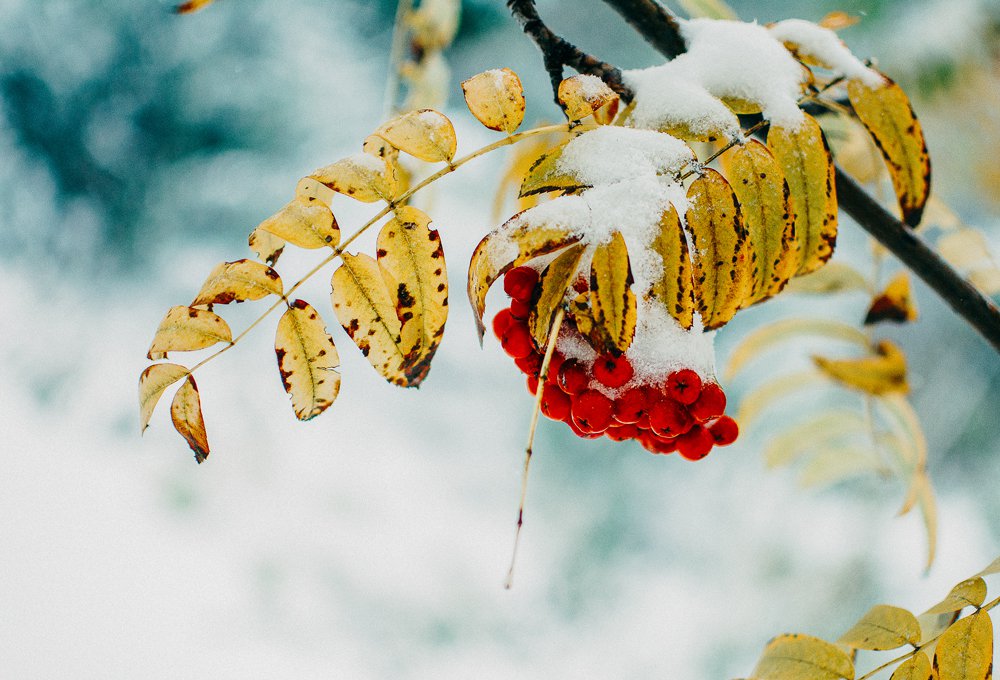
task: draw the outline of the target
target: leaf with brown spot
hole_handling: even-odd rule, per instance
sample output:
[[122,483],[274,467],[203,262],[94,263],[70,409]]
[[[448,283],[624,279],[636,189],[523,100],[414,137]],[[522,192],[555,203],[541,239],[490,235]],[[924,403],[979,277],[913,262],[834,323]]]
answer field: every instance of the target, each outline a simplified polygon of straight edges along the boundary
[[256,227],[250,234],[248,238],[248,245],[257,255],[260,260],[271,266],[275,265],[283,250],[286,244],[285,240],[265,230]]
[[443,114],[432,109],[421,109],[402,114],[380,126],[374,133],[383,138],[398,149],[419,159],[430,162],[446,161],[450,162],[454,157],[457,147],[456,133],[450,120]]
[[171,404],[171,418],[177,432],[185,439],[195,455],[195,459],[200,465],[210,453],[197,385],[191,374],[187,378],[175,394]]
[[401,344],[408,352],[407,364],[418,382],[425,376],[443,335],[448,313],[448,290],[445,260],[439,233],[429,227],[431,218],[415,207],[407,206],[397,211],[396,216],[385,224],[377,239],[378,256],[377,261],[401,324]]
[[279,372],[285,391],[289,394],[296,417],[303,421],[310,420],[324,411],[332,404],[339,392],[341,377],[336,369],[340,366],[339,356],[332,337],[328,334],[322,319],[314,308],[304,301],[297,299],[291,303],[278,322],[274,344]]
[[214,0],[190,0],[181,3],[174,8],[175,13],[180,14],[186,14],[198,11],[206,7],[214,2]]
[[834,645],[814,637],[801,634],[785,634],[772,639],[767,645],[751,676],[756,680],[854,680],[854,668],[850,657],[843,651]]
[[394,164],[387,158],[378,158],[370,154],[360,153],[340,160],[313,172],[310,177],[333,190],[362,202],[374,202],[380,200],[391,202],[399,194],[399,183]]
[[160,363],[147,367],[140,376],[139,383],[140,427],[142,433],[146,430],[155,407],[165,390],[174,383],[189,374],[188,368],[180,365],[168,363]]
[[933,664],[935,676],[941,680],[989,680],[992,676],[993,648],[993,627],[988,611],[982,610],[955,622],[942,635],[937,644]]
[[558,166],[559,159],[566,145],[562,144],[539,157],[531,166],[522,181],[518,197],[522,197],[553,191],[569,191],[579,189],[586,186],[570,174],[561,171]]
[[849,80],[847,86],[848,96],[855,112],[879,148],[891,176],[904,221],[911,226],[918,226],[930,192],[931,170],[930,159],[921,125],[914,113],[908,97],[896,83],[883,75],[886,83],[881,87],[873,88],[856,79]]
[[575,280],[580,261],[586,248],[586,244],[576,244],[568,248],[558,255],[542,272],[536,290],[537,297],[534,301],[528,319],[529,328],[537,346],[541,348],[545,347],[556,315],[563,302],[570,287]]
[[529,224],[521,220],[518,214],[484,237],[477,246],[470,261],[468,276],[468,295],[472,308],[481,344],[486,330],[482,320],[485,310],[487,293],[491,285],[505,272],[536,257],[554,252],[579,241],[581,236],[563,227]]
[[917,315],[917,309],[911,293],[909,277],[907,271],[902,271],[893,278],[881,294],[874,298],[864,320],[864,324],[868,325],[883,321],[893,321],[899,323],[916,321]]
[[923,651],[919,651],[902,663],[896,668],[889,680],[931,680],[932,674],[932,669],[931,662],[927,655]]
[[362,145],[363,152],[373,156],[395,162],[398,158],[399,150],[383,138],[375,134],[367,136]]
[[570,121],[576,121],[592,115],[596,116],[600,111],[603,120],[613,119],[617,112],[619,104],[619,95],[606,84],[595,76],[583,75],[575,75],[561,81],[557,92],[558,100]]
[[687,241],[680,223],[680,219],[674,206],[670,205],[662,212],[658,231],[650,245],[651,250],[658,255],[663,269],[661,275],[644,294],[645,298],[657,300],[677,322],[683,328],[688,329],[692,326],[695,303],[694,291],[696,286],[693,279],[691,258],[688,250]]
[[308,249],[315,249],[325,247],[335,248],[340,242],[340,231],[336,219],[328,206],[319,200],[308,200],[297,196],[277,213],[260,224],[257,229],[268,232],[296,246]]
[[882,340],[878,345],[874,355],[856,359],[834,360],[816,356],[813,361],[825,374],[843,385],[874,395],[880,395],[896,392],[903,393],[908,392],[907,372],[905,355],[900,348],[889,340]]
[[984,579],[979,575],[956,584],[942,601],[928,609],[924,614],[929,615],[947,613],[961,610],[966,607],[978,607],[982,605],[987,595],[987,587]]
[[238,302],[261,299],[269,295],[282,295],[283,289],[281,278],[274,269],[263,264],[245,259],[221,263],[212,270],[191,306],[219,304],[227,304],[234,301]]
[[875,605],[849,630],[839,638],[837,642],[857,649],[874,650],[889,650],[898,648],[907,644],[918,645],[922,636],[920,626],[915,616],[907,610],[889,605]]
[[318,202],[330,208],[336,194],[333,190],[312,177],[302,177],[297,184],[295,192],[296,198],[308,205]]
[[795,228],[795,219],[789,188],[780,165],[768,148],[756,140],[751,140],[723,155],[728,179],[739,201],[744,221],[748,231],[754,284],[750,298],[744,306],[758,302],[777,294],[798,269],[799,261]]
[[836,241],[838,222],[833,159],[821,128],[811,116],[804,114],[804,120],[796,130],[771,125],[766,142],[783,169],[795,211],[795,233],[799,243],[799,265],[795,275],[807,274],[820,268],[832,256]]
[[703,175],[692,182],[687,193],[690,206],[686,214],[687,228],[693,240],[694,299],[706,330],[716,329],[729,322],[750,295],[753,285],[752,257],[747,232],[737,199],[730,185],[721,174],[711,169],[706,169]]
[[610,241],[596,247],[592,258],[590,294],[591,304],[598,326],[601,330],[606,350],[623,354],[631,344],[635,333],[637,317],[637,300],[631,288],[633,280],[626,244],[620,232],[614,232]]
[[470,112],[487,128],[511,134],[517,130],[523,120],[525,112],[525,101],[522,82],[515,72],[507,68],[500,68],[481,73],[462,82],[462,87],[465,100]]
[[175,306],[170,309],[159,326],[147,354],[149,358],[162,358],[169,351],[192,351],[202,349],[220,342],[232,343],[232,336],[229,326],[221,317],[207,310],[183,306]]

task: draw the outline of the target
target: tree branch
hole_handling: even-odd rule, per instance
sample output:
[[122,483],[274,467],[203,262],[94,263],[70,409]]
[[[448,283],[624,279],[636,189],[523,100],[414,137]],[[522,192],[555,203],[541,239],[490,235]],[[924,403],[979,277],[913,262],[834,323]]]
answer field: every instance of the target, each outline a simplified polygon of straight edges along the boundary
[[655,0],[605,0],[606,4],[612,7],[654,48],[669,59],[684,53],[687,49],[676,18],[665,8]]

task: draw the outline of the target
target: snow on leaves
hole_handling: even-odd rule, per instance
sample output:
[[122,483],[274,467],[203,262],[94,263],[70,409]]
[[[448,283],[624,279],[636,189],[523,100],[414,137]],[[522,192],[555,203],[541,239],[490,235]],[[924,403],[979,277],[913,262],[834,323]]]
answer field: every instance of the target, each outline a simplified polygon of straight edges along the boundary
[[576,244],[565,249],[542,271],[537,288],[537,296],[529,315],[529,329],[537,346],[544,348],[558,310],[564,305],[567,294],[576,278],[580,262],[586,248],[585,244]]
[[591,75],[576,75],[563,80],[558,87],[557,96],[559,102],[563,108],[568,120],[577,121],[593,115],[599,124],[609,124],[614,118],[617,113],[619,104],[619,96],[598,77]]
[[450,120],[442,114],[431,109],[423,109],[402,114],[379,127],[374,134],[384,139],[394,147],[419,159],[427,162],[452,161],[457,148],[457,140],[454,128]]
[[332,338],[328,335],[323,321],[314,307],[301,300],[292,301],[278,322],[274,344],[278,368],[285,391],[289,394],[296,417],[303,421],[310,420],[320,414],[332,404],[338,394],[341,380],[340,375],[336,370],[340,365],[339,356]]
[[614,232],[610,241],[597,246],[592,257],[590,277],[590,301],[604,346],[600,349],[618,354],[625,352],[629,347],[635,334],[637,321],[637,309],[636,296],[631,289],[633,278],[624,237],[618,232]]
[[471,113],[487,128],[512,134],[517,130],[523,120],[526,107],[522,83],[516,73],[506,67],[483,72],[461,83],[466,103]]

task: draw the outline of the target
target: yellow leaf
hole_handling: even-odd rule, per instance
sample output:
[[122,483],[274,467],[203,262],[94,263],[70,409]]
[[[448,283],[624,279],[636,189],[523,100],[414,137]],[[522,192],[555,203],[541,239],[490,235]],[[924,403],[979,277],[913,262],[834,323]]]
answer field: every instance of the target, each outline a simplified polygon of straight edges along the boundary
[[911,322],[917,319],[917,310],[911,293],[909,277],[907,271],[902,271],[892,279],[883,292],[874,298],[864,320],[865,326],[885,320],[899,322]]
[[188,0],[177,5],[174,10],[178,14],[184,14],[196,12],[210,5],[215,0]]
[[795,275],[807,274],[820,268],[832,256],[837,237],[837,203],[834,179],[833,159],[820,126],[810,115],[804,113],[804,119],[798,128],[793,130],[771,125],[766,141],[784,171],[795,212],[795,233],[799,243],[799,265]]
[[168,363],[161,363],[150,366],[143,371],[140,377],[139,383],[140,426],[142,433],[146,429],[156,405],[163,393],[168,387],[188,374],[188,369],[180,365]]
[[645,296],[658,300],[682,328],[689,329],[693,323],[693,316],[696,302],[694,297],[695,283],[687,241],[676,210],[671,204],[661,215],[660,228],[649,247],[658,255],[664,271],[659,280],[655,281]]
[[415,347],[403,345],[400,321],[396,313],[395,303],[386,285],[376,260],[364,254],[352,255],[345,253],[342,257],[343,264],[333,273],[331,299],[334,310],[340,323],[371,364],[387,381],[402,386],[416,386],[422,377],[408,372]]
[[938,642],[934,658],[934,667],[935,677],[941,680],[989,680],[992,676],[993,646],[993,626],[987,611],[979,611],[966,618],[958,620],[943,634]]
[[[510,148],[508,165],[497,185],[493,208],[493,221],[499,221],[503,213],[506,200],[509,195],[517,196],[522,180],[534,163],[546,152],[566,139],[566,134],[553,135],[550,134],[528,139]],[[535,206],[539,199],[539,194],[518,198],[518,209],[523,210]]]
[[597,76],[580,74],[564,79],[559,85],[557,93],[558,100],[570,121],[576,121],[595,114],[603,109],[605,118],[613,119],[617,112],[619,99],[619,95],[615,92]]
[[429,228],[431,218],[417,208],[407,206],[397,211],[396,216],[385,224],[377,239],[377,260],[401,324],[402,346],[412,347],[411,370],[417,383],[425,376],[442,337],[448,314],[448,291],[445,261],[439,233]]
[[206,459],[210,452],[201,407],[198,390],[193,375],[189,375],[175,394],[171,404],[171,416],[175,429],[185,439],[195,455],[196,461],[200,464]]
[[753,279],[748,233],[734,192],[723,176],[712,169],[706,169],[703,175],[692,182],[687,193],[690,206],[686,214],[687,227],[693,239],[695,301],[706,330],[718,328],[728,322],[751,294]]
[[340,229],[329,207],[318,200],[306,200],[296,197],[277,213],[260,224],[258,228],[302,248],[313,249],[325,247],[336,247],[340,240]]
[[887,605],[876,605],[865,614],[851,629],[841,636],[838,642],[857,649],[874,650],[891,650],[908,644],[918,645],[921,637],[921,629],[916,617],[910,612],[904,609]]
[[837,440],[855,435],[867,433],[867,422],[855,411],[842,410],[826,412],[810,417],[771,440],[764,453],[765,463],[770,469],[790,464],[809,451]]
[[446,161],[450,162],[454,157],[457,147],[457,140],[454,128],[450,120],[439,112],[432,109],[421,109],[403,114],[385,123],[374,132],[402,151],[422,160],[430,162]]
[[918,416],[912,406],[902,394],[893,393],[883,395],[874,400],[874,404],[885,417],[885,422],[905,448],[904,454],[906,464],[915,472],[923,470],[927,460],[927,443]]
[[942,257],[951,265],[962,270],[971,269],[991,262],[990,249],[985,237],[980,231],[969,227],[957,229],[944,235],[937,241],[936,246]]
[[726,20],[738,21],[739,18],[735,11],[723,0],[679,0],[680,5],[690,18],[704,18]]
[[511,134],[517,130],[523,120],[525,111],[525,101],[522,83],[515,72],[507,68],[500,68],[481,73],[462,82],[462,88],[467,106],[474,116],[487,128]]
[[942,601],[928,609],[924,614],[939,614],[957,611],[969,606],[978,607],[985,601],[987,590],[985,582],[981,576],[976,576],[956,584]]
[[219,342],[232,343],[232,335],[227,323],[219,316],[206,310],[183,306],[175,306],[170,309],[160,324],[148,352],[147,357],[164,356],[167,351],[191,351],[206,348]]
[[363,152],[388,161],[395,162],[398,158],[399,150],[383,138],[375,134],[371,134],[365,139],[362,145]]
[[850,15],[846,12],[841,10],[836,10],[830,12],[821,19],[818,23],[821,27],[836,31],[844,29],[854,25],[860,22],[860,17]]
[[279,372],[286,392],[290,395],[293,409],[297,418],[303,421],[310,420],[324,411],[333,403],[339,391],[341,376],[336,370],[340,364],[339,355],[333,341],[317,311],[306,302],[298,299],[291,303],[278,322],[274,344]]
[[793,278],[783,291],[787,293],[820,294],[827,294],[852,291],[867,291],[869,288],[867,280],[858,270],[849,265],[839,262],[829,262],[824,266],[816,271],[804,276]]
[[861,348],[869,348],[869,340],[867,335],[853,326],[840,322],[818,319],[794,318],[776,322],[766,325],[746,336],[733,350],[726,369],[726,379],[730,380],[751,361],[781,343],[805,335],[811,335],[853,343]]
[[795,217],[790,200],[789,188],[780,165],[767,147],[755,140],[751,140],[723,155],[729,181],[738,198],[745,224],[748,229],[754,285],[751,297],[746,306],[772,296],[779,292],[798,269],[799,263],[795,227]]
[[818,371],[801,371],[779,377],[763,384],[744,396],[740,403],[738,414],[736,419],[741,425],[741,429],[748,429],[751,424],[755,420],[774,403],[796,392],[807,388],[823,386],[825,382]]
[[933,643],[929,642],[935,639],[947,629],[955,621],[959,618],[960,612],[955,611],[939,614],[922,614],[917,617],[921,627],[922,633],[922,637],[920,644],[928,654],[932,654],[936,641]]
[[1000,573],[1000,557],[998,557],[989,565],[980,572],[979,572],[978,576],[985,576]]
[[336,192],[312,177],[305,177],[300,179],[296,186],[295,195],[299,200],[308,205],[318,202],[323,204],[329,208],[332,204]]
[[399,183],[394,166],[388,158],[378,158],[370,154],[360,153],[341,160],[317,170],[309,176],[337,192],[363,202],[374,202],[380,200],[391,202],[398,194]]
[[218,304],[227,304],[234,301],[257,300],[272,294],[281,296],[283,291],[282,281],[276,271],[266,265],[245,259],[232,262],[224,262],[216,266],[209,275],[191,306]]
[[593,255],[591,265],[591,275],[590,298],[595,317],[604,339],[606,351],[625,352],[630,345],[635,334],[637,314],[637,304],[635,295],[631,288],[633,280],[628,254],[623,236],[618,232],[614,232],[610,241],[597,247]]
[[990,268],[978,269],[970,272],[968,276],[970,283],[988,296],[994,296],[1000,293],[1000,268],[988,267]]
[[519,197],[523,197],[557,190],[564,191],[575,190],[586,186],[574,177],[561,171],[558,166],[559,159],[565,147],[564,143],[539,157],[532,165],[524,177],[519,192]]
[[856,79],[849,80],[847,88],[850,101],[857,115],[880,149],[893,182],[904,221],[911,226],[918,225],[929,194],[931,173],[930,160],[921,126],[913,111],[908,98],[901,88],[885,76],[884,86],[873,88]]
[[538,286],[538,297],[529,314],[529,327],[536,344],[540,349],[545,347],[556,315],[576,277],[581,258],[586,248],[586,244],[576,244],[563,251],[541,273]]
[[882,463],[875,455],[872,446],[854,445],[843,447],[822,447],[811,454],[808,461],[803,467],[799,480],[802,487],[823,486],[830,485],[868,473],[876,473],[885,469]]
[[265,230],[256,227],[250,234],[248,240],[248,245],[257,255],[259,259],[267,264],[272,266],[276,263],[282,252],[286,244],[285,240]]
[[854,680],[854,670],[852,661],[845,653],[832,644],[811,636],[799,634],[790,634],[777,637],[768,643],[752,675],[755,680]]
[[905,356],[901,349],[889,340],[881,340],[877,346],[875,355],[857,359],[833,360],[816,356],[813,361],[825,374],[844,385],[874,395],[880,395],[892,392],[905,392],[909,391]]
[[930,680],[932,676],[932,669],[930,660],[924,652],[919,651],[898,666],[891,676],[890,680]]
[[580,236],[564,228],[525,224],[518,219],[520,215],[516,215],[503,225],[483,238],[477,246],[470,261],[468,276],[468,296],[473,308],[475,320],[481,344],[485,330],[482,319],[484,314],[488,289],[503,273],[536,257],[557,251],[580,240]]

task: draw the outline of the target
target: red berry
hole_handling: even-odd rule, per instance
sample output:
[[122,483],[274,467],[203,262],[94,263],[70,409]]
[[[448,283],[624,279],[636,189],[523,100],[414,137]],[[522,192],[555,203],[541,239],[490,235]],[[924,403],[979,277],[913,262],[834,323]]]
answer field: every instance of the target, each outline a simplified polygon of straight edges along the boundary
[[693,424],[693,420],[684,407],[668,397],[663,397],[649,408],[649,418],[652,431],[657,435],[663,437],[675,437],[690,430]]
[[685,458],[692,461],[701,459],[708,455],[712,448],[715,442],[713,436],[707,429],[700,425],[695,425],[688,432],[677,437],[677,451]]
[[498,339],[501,339],[505,331],[511,326],[514,321],[510,309],[506,308],[496,314],[493,320],[492,325],[494,333]]
[[542,362],[542,355],[536,352],[533,352],[525,357],[515,359],[515,363],[520,370],[525,374],[531,376],[538,377]]
[[628,424],[638,423],[642,417],[648,405],[646,389],[639,387],[635,387],[626,391],[615,400],[614,409],[614,417],[619,423]]
[[528,390],[532,395],[536,395],[539,383],[538,378],[534,376],[528,376],[526,381]]
[[702,387],[701,392],[698,398],[688,409],[692,416],[699,422],[704,422],[722,415],[725,411],[727,401],[725,394],[719,385],[715,383],[705,383]]
[[682,404],[691,404],[698,398],[701,388],[701,380],[697,373],[690,369],[681,369],[670,374],[667,381],[666,388],[667,394],[676,401]]
[[557,384],[558,375],[561,367],[565,360],[563,356],[557,352],[554,352],[550,360],[547,373],[547,382],[553,383]]
[[541,412],[551,419],[559,421],[566,419],[570,415],[571,401],[570,397],[555,385],[551,383],[545,383],[542,389]]
[[525,302],[529,301],[539,278],[538,272],[533,268],[521,266],[510,270],[505,274],[503,285],[506,294],[515,300]]
[[635,425],[629,424],[625,424],[623,425],[611,425],[605,432],[605,436],[614,441],[624,441],[636,438],[639,434],[639,430]]
[[651,432],[645,431],[640,434],[638,438],[641,444],[646,450],[656,454],[668,454],[676,451],[676,441],[669,439],[665,439],[657,436]]
[[515,359],[527,357],[535,351],[534,344],[529,331],[526,325],[522,323],[512,323],[510,327],[504,332],[501,338],[501,344],[505,352],[510,356]]
[[589,384],[590,379],[583,367],[575,360],[570,359],[564,362],[558,372],[558,384],[567,394],[574,395],[578,394],[584,391]]
[[580,429],[589,432],[603,432],[611,425],[613,418],[613,404],[609,398],[596,390],[588,389],[579,394],[572,400],[571,411],[573,421],[578,425]]
[[572,417],[568,417],[565,421],[577,436],[586,439],[595,439],[603,436],[603,432],[589,432],[584,430],[574,421]]
[[708,429],[714,439],[716,445],[721,446],[725,446],[731,444],[737,439],[739,432],[739,427],[735,420],[727,416],[722,416],[711,425]]
[[530,314],[531,308],[528,302],[515,299],[511,301],[510,309],[512,316],[521,320],[527,320]]
[[626,357],[622,356],[616,357],[610,354],[602,354],[595,362],[593,368],[593,375],[599,382],[608,387],[613,388],[621,387],[630,381],[634,372],[632,366]]

